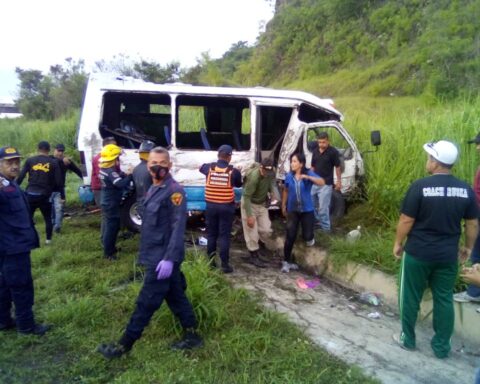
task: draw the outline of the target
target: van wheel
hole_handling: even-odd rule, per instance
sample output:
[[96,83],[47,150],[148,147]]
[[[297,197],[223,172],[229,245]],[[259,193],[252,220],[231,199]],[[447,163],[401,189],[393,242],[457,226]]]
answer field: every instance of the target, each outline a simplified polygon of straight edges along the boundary
[[141,223],[142,221],[140,216],[137,210],[138,204],[137,204],[135,195],[132,195],[125,201],[121,208],[121,219],[122,227],[127,229],[133,232],[140,232]]
[[344,198],[340,191],[334,190],[332,194],[332,196],[330,206],[330,217],[332,221],[332,222],[336,222],[341,219],[345,215],[346,203]]

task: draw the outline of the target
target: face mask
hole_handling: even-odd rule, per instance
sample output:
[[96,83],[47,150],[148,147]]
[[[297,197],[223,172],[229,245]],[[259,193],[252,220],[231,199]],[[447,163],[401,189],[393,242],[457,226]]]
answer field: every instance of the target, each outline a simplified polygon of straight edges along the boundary
[[160,180],[164,179],[169,172],[169,168],[158,165],[154,165],[150,167],[150,171],[156,176],[154,176],[156,180]]

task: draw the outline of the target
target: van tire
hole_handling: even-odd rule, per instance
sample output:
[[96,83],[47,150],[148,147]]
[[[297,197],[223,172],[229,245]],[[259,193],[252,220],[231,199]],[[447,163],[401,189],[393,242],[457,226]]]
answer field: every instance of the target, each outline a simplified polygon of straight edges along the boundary
[[330,218],[332,222],[337,222],[345,215],[346,205],[345,199],[341,193],[342,192],[336,191],[338,190],[333,190],[330,205]]
[[137,205],[136,196],[133,194],[126,199],[121,207],[121,227],[129,230],[133,232],[140,232],[141,223],[141,219],[137,211]]

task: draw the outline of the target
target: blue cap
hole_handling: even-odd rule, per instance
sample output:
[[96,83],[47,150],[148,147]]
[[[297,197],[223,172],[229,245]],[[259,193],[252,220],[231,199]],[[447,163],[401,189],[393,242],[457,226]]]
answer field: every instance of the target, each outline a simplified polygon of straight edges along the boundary
[[232,146],[224,144],[225,145],[221,145],[218,150],[218,154],[231,155],[232,155],[233,150]]
[[17,149],[13,147],[9,146],[4,147],[0,148],[0,160],[17,158],[21,158],[21,156]]

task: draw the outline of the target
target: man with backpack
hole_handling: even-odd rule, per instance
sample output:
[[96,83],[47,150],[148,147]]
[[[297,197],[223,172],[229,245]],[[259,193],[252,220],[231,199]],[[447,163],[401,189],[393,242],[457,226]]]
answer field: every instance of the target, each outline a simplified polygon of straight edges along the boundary
[[272,241],[271,237],[272,229],[267,206],[269,196],[275,196],[279,201],[279,195],[275,183],[275,173],[272,159],[268,158],[262,160],[261,164],[255,164],[245,175],[241,205],[241,212],[243,231],[247,248],[249,252],[249,256],[246,260],[250,263],[260,268],[264,268],[265,264],[260,260],[259,253],[259,239],[268,246]]

